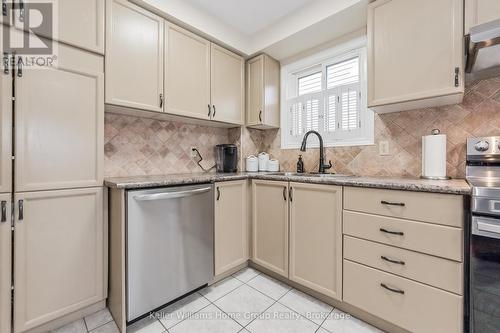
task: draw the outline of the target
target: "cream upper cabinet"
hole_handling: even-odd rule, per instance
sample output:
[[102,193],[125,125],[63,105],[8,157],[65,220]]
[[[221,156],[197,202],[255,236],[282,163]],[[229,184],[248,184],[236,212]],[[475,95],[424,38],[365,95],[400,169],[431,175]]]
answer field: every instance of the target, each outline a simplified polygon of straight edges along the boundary
[[15,228],[14,285],[15,289],[14,306],[14,333],[20,333],[105,299],[104,246],[105,242],[103,216],[103,188],[89,188],[84,189],[53,191],[45,191],[17,194],[15,198]]
[[176,115],[202,119],[210,119],[212,111],[210,105],[210,46],[210,42],[186,30],[172,24],[166,22],[165,43],[165,94],[166,112]]
[[216,183],[215,206],[215,276],[224,273],[244,263],[248,260],[248,235],[247,200],[247,180],[240,181]]
[[[12,136],[12,75],[9,69],[5,67],[5,63],[3,61],[0,76],[0,193],[11,192],[11,170],[12,160],[11,158]],[[0,26],[0,45],[3,45],[2,36],[3,36],[2,32],[5,27]]]
[[280,66],[279,62],[266,55],[261,55],[248,61],[246,67],[247,74],[246,86],[247,92],[246,96],[247,110],[247,126],[261,129],[272,128],[280,128],[280,122]]
[[290,256],[289,279],[330,297],[340,300],[342,299],[342,187],[336,186],[317,185],[297,183],[290,183]]
[[462,99],[464,90],[463,69],[464,58],[463,51],[463,0],[378,0],[369,4],[368,15],[368,106],[378,112],[392,112],[434,106],[459,103]]
[[0,213],[0,332],[10,332],[11,316],[11,253],[12,238],[11,227],[11,194],[0,194],[0,204],[1,208]]
[[[45,0],[41,3],[48,3],[52,4],[55,17],[54,22],[54,28],[57,29],[55,33],[50,35],[46,34],[43,30],[36,33],[40,36],[46,37],[78,47],[104,55],[105,0]],[[12,14],[16,28],[27,30],[25,26],[26,21],[21,17],[22,12],[17,10]],[[24,0],[27,6],[29,6],[29,1]],[[24,10],[25,16],[28,11]],[[21,2],[16,0],[17,4]]]
[[108,0],[106,10],[106,103],[114,105],[159,112],[163,111],[164,86],[163,77],[164,67],[164,19],[125,0]]
[[105,0],[65,0],[61,1],[57,1],[58,27],[59,27],[58,38],[60,41],[99,53],[104,55],[104,50]]
[[465,0],[465,34],[470,34],[470,28],[477,25],[489,22],[495,20],[500,19],[500,1],[496,0]]
[[16,191],[28,191],[97,186],[103,186],[104,87],[103,57],[60,44],[57,67],[41,70],[25,70],[17,69],[16,78],[16,99],[15,168]]
[[252,260],[257,264],[285,277],[288,277],[288,234],[289,230],[288,219],[288,183],[286,182],[253,180],[252,185],[252,207],[253,233]]
[[221,47],[212,43],[211,46],[211,93],[212,115],[212,120],[235,124],[244,124],[244,59],[240,56]]

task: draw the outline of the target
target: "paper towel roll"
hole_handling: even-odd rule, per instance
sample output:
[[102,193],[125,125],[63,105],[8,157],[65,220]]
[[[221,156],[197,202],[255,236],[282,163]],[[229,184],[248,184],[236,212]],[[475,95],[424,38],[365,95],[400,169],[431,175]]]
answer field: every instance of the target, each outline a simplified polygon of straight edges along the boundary
[[422,177],[427,178],[446,178],[446,135],[442,134],[437,135],[422,136]]

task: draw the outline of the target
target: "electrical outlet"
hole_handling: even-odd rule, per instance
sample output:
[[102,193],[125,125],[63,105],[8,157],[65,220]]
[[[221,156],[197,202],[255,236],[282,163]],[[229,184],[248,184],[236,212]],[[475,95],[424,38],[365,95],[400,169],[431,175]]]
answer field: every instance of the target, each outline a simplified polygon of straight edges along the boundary
[[195,150],[196,148],[197,150],[197,147],[193,147],[195,146],[191,147],[190,148],[190,154],[191,158],[195,158],[199,156],[197,154]]
[[379,155],[382,156],[388,156],[390,154],[389,151],[389,142],[387,141],[380,141],[379,144]]

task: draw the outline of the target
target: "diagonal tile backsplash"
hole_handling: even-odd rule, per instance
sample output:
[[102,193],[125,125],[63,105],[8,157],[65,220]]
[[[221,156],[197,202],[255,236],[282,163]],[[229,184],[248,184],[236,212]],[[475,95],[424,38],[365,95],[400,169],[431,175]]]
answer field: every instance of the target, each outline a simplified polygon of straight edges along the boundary
[[[438,128],[448,136],[448,175],[457,178],[463,178],[465,171],[465,144],[468,137],[477,136],[500,135],[500,77],[471,83],[467,86],[464,100],[461,104],[436,108],[432,108],[381,115],[375,115],[375,145],[326,149],[327,158],[332,160],[335,172],[369,176],[403,176],[418,177],[421,173],[421,137],[430,133],[431,129]],[[224,143],[234,143],[239,146],[240,160],[240,169],[245,169],[244,157],[263,151],[269,152],[272,158],[280,159],[281,169],[285,171],[294,171],[299,153],[303,155],[307,172],[317,170],[318,158],[318,149],[309,149],[304,154],[297,149],[284,150],[280,148],[280,130],[262,131],[244,128],[227,129],[111,114],[106,114],[105,123],[105,176],[143,175],[194,172],[201,171],[190,156],[189,149],[193,146],[197,146],[205,159],[204,166],[211,166],[214,162],[214,145]],[[386,156],[379,156],[378,145],[379,141],[388,141],[390,146],[390,154]]]

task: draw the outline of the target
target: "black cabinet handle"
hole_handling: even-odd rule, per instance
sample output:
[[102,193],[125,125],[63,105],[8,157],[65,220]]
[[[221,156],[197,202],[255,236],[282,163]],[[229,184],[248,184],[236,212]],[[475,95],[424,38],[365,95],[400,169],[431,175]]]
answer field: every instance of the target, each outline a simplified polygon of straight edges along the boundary
[[216,188],[217,192],[217,195],[216,200],[219,201],[220,197],[220,188],[218,187]]
[[210,117],[211,113],[211,107],[209,103],[208,105],[208,117]]
[[383,200],[382,199],[381,204],[387,205],[398,206],[404,207],[405,205],[405,203],[392,202],[388,202],[388,201]]
[[391,259],[385,256],[381,256],[381,259],[391,263],[402,265],[405,265],[405,262],[403,261]]
[[4,52],[3,56],[4,70],[3,69],[4,74],[8,75],[10,72],[10,57],[8,53]]
[[289,190],[289,194],[290,202],[293,202],[293,187],[290,187]]
[[259,121],[262,122],[262,110],[260,110],[259,115]]
[[287,201],[287,188],[285,187],[283,187],[283,195],[284,201]]
[[18,58],[17,65],[17,75],[20,79],[23,75],[23,60],[20,58]]
[[21,221],[24,219],[24,204],[23,200],[19,200],[18,202],[19,216],[18,220]]
[[405,294],[404,290],[396,289],[397,288],[392,288],[383,283],[381,283],[380,286],[385,289],[395,293],[402,294],[404,295]]
[[213,107],[213,113],[212,117],[214,118],[216,114],[216,106],[215,105],[211,106]]
[[162,93],[159,95],[160,102],[159,104],[159,108],[162,108],[164,103],[164,97]]
[[382,232],[390,234],[403,236],[404,234],[403,232],[395,231],[391,231],[384,228],[383,228],[378,229]]
[[2,222],[2,223],[7,221],[7,210],[6,205],[7,207],[7,202],[5,201],[1,201],[1,217],[0,222]]
[[25,18],[25,9],[24,2],[23,0],[19,0],[19,20],[20,22],[24,22]]

